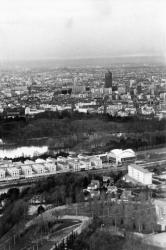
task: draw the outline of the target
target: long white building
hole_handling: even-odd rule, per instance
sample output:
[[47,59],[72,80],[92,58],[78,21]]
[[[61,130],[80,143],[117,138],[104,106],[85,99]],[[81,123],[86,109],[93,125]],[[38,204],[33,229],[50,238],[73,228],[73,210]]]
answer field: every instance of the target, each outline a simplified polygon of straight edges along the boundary
[[134,164],[130,164],[129,166],[128,164],[128,176],[130,177],[136,181],[145,185],[151,185],[152,183],[152,173],[138,165]]
[[46,169],[50,172],[56,172],[56,167],[55,163],[51,162],[47,162],[45,165],[45,169]]

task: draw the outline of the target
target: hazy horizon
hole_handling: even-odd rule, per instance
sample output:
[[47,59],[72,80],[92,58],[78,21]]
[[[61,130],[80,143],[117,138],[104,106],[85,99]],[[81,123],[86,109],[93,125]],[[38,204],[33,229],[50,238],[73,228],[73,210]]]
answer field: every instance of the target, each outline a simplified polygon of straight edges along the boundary
[[15,70],[23,69],[21,70],[40,69],[53,69],[57,68],[84,67],[98,67],[111,68],[115,66],[132,67],[138,67],[151,66],[155,67],[157,66],[161,67],[165,67],[165,58],[163,57],[149,56],[148,57],[142,56],[141,57],[137,56],[132,56],[130,57],[113,57],[101,58],[103,57],[93,58],[61,59],[54,59],[48,60],[44,59],[40,60],[41,59],[31,60],[26,60],[4,61],[0,61],[0,69],[3,70],[12,70],[17,69]]
[[165,14],[166,4],[165,0],[105,0],[11,0],[2,0],[0,3],[0,61],[29,60],[67,60],[93,58],[108,58],[121,57],[144,56],[157,56],[165,58],[166,42],[166,16]]

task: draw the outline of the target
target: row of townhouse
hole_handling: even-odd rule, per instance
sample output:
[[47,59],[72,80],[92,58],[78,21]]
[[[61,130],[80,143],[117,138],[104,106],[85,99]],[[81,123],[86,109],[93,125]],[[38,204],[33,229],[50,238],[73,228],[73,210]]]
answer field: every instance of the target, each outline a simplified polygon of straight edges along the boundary
[[102,168],[102,161],[99,156],[88,156],[78,155],[76,166],[78,168],[74,169],[78,171],[82,170],[86,170],[97,169]]
[[57,167],[55,163],[54,162],[40,163],[36,163],[29,161],[28,164],[24,162],[22,165],[20,165],[16,164],[16,166],[12,165],[14,166],[0,168],[0,180],[10,179],[10,178],[14,179],[18,179],[23,176],[26,177],[31,177],[36,174],[43,174],[52,173],[56,173]]
[[8,177],[16,179],[23,176],[26,177],[30,177],[36,174],[56,173],[56,171],[67,172],[71,172],[95,169],[99,169],[102,168],[104,163],[107,162],[111,163],[113,165],[118,166],[124,164],[129,164],[134,163],[136,159],[136,155],[134,151],[130,149],[125,150],[115,149],[105,154],[88,156],[82,155],[63,157],[58,157],[57,159],[51,158],[47,158],[46,160],[39,158],[35,161],[29,160],[24,161],[24,163],[20,162],[13,163],[11,162],[5,162],[4,164],[0,164],[0,181]]
[[23,163],[19,162],[7,165],[1,165],[0,172],[0,180],[2,180],[6,178],[10,178],[17,179],[23,176],[26,177],[30,177],[36,174],[36,175],[43,174],[52,173],[56,173],[56,171],[76,171],[87,170],[95,168],[102,168],[102,161],[99,157],[95,156],[83,156],[79,155],[78,157],[66,157],[68,158],[62,157],[58,157],[57,159],[49,160],[37,159],[35,162],[31,160],[27,160]]
[[101,168],[102,166],[102,161],[97,157],[91,157],[79,156],[79,158],[74,158],[70,157],[66,158],[62,157],[58,157],[57,160],[53,159],[54,160],[49,160],[37,159],[35,162],[30,160],[27,160],[23,163],[19,162],[11,164],[1,165],[0,172],[0,180],[2,180],[6,178],[10,178],[17,179],[21,177],[22,176],[26,177],[30,177],[34,175],[35,174],[40,174],[55,173],[57,170],[62,171],[75,171],[86,170],[94,168]]
[[0,178],[1,180],[5,180],[8,176],[8,178],[18,179],[20,177],[19,170],[19,169],[15,167],[11,167],[9,168],[1,168],[0,171]]
[[59,170],[70,171],[74,171],[89,170],[95,168],[95,169],[100,168],[102,168],[102,160],[97,156],[87,156],[79,155],[76,157],[72,157],[70,156],[66,158],[64,157],[58,157],[56,162],[58,171]]

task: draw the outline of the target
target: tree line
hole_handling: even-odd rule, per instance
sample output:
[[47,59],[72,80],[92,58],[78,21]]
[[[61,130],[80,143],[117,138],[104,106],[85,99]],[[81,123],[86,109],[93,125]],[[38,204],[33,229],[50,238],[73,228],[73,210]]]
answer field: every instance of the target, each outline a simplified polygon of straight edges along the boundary
[[[15,118],[11,118],[6,120],[0,120],[0,136],[4,141],[13,142],[23,145],[28,144],[28,145],[36,143],[41,144],[52,143],[50,145],[57,144],[57,147],[63,144],[63,147],[73,148],[77,146],[86,142],[90,135],[96,134],[100,135],[99,141],[97,143],[92,140],[89,144],[91,147],[94,143],[99,144],[103,136],[103,142],[106,134],[108,136],[113,133],[118,133],[120,132],[128,134],[133,133],[133,138],[129,136],[128,140],[117,142],[117,146],[118,145],[129,146],[125,144],[129,141],[131,142],[127,143],[131,146],[138,145],[135,147],[165,143],[166,142],[166,138],[162,136],[165,129],[165,119],[160,121],[154,118],[149,120],[144,118],[137,117],[123,118],[113,118],[107,115],[87,114],[83,114],[76,112],[62,111],[64,112],[56,112],[48,111],[37,115],[33,118],[29,119],[20,118],[22,119]],[[146,131],[149,135],[146,136],[144,140],[141,140],[141,137]],[[110,139],[110,145],[111,142],[116,144],[115,138]],[[36,141],[35,138],[44,138],[46,139]],[[135,138],[140,134],[139,139]],[[52,140],[50,143],[50,139]]]

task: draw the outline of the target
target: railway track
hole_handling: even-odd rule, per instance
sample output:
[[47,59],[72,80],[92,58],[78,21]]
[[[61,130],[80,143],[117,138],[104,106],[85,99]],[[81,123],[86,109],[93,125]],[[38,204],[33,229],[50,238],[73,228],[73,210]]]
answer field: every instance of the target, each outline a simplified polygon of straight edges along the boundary
[[162,159],[164,160],[152,161],[139,164],[141,166],[145,168],[149,168],[154,167],[166,165],[166,159]]

